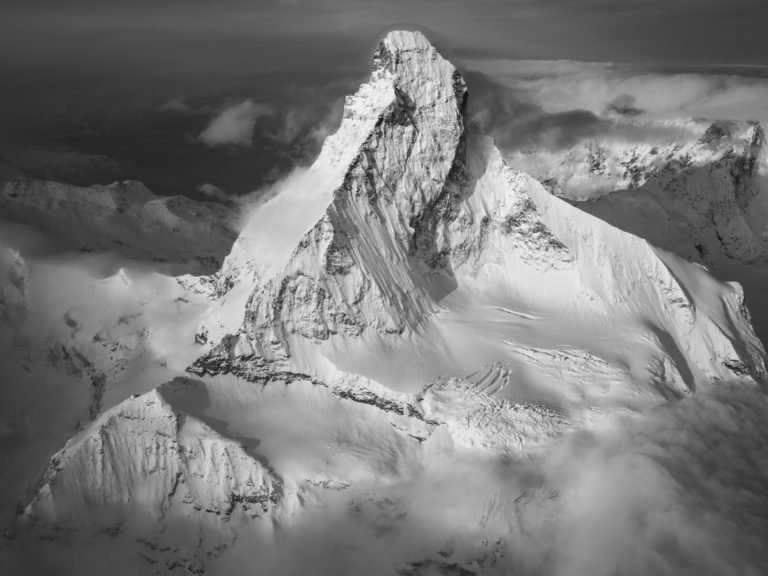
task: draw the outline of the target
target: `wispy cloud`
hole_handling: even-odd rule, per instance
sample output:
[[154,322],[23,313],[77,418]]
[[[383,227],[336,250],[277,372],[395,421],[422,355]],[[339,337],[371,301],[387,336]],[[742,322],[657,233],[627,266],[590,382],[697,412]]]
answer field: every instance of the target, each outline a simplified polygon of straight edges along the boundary
[[768,93],[768,79],[762,76],[765,70],[754,68],[754,76],[726,72],[724,69],[675,71],[652,66],[564,61],[532,61],[490,60],[465,62],[467,66],[492,78],[524,102],[535,103],[544,111],[554,113],[581,108],[600,115],[618,101],[630,102],[634,108],[644,111],[647,117],[658,118],[681,117],[716,117],[724,114],[733,119],[756,120],[768,120],[768,111],[764,106]]
[[204,199],[228,204],[232,202],[232,200],[223,189],[209,182],[203,182],[196,187],[196,190],[202,194],[206,198]]
[[338,98],[329,105],[321,104],[311,105],[294,108],[275,114],[280,118],[277,127],[274,131],[266,133],[265,136],[285,149],[299,163],[311,162],[319,152],[326,137],[335,132],[341,122],[344,98]]
[[255,103],[250,98],[222,110],[212,118],[209,124],[199,135],[199,140],[209,146],[252,146],[252,138],[257,119],[272,114],[272,109],[267,106]]
[[186,113],[192,112],[191,108],[188,104],[185,97],[179,96],[167,102],[160,106],[159,110]]

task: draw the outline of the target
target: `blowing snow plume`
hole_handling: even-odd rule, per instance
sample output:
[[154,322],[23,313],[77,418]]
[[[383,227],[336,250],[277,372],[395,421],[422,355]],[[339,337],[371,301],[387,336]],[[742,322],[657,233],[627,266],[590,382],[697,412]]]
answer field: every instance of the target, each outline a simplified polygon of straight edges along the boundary
[[129,571],[186,569],[194,573],[447,574],[761,574],[767,567],[760,540],[766,533],[764,418],[765,351],[752,328],[741,288],[573,207],[530,176],[510,168],[493,142],[466,119],[467,87],[462,76],[419,32],[390,32],[375,50],[370,80],[346,100],[341,122],[311,167],[293,173],[246,213],[242,230],[220,271],[209,277],[181,277],[176,284],[196,306],[195,316],[177,325],[173,341],[196,343],[188,374],[114,406],[82,429],[57,453],[13,524],[8,556],[10,567],[97,574],[108,565]]

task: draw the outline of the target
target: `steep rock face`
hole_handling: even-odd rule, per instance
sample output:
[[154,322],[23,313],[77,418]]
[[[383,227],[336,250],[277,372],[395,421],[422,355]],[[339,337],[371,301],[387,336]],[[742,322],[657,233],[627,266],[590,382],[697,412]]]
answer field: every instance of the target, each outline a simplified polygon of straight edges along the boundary
[[[346,342],[409,339],[429,326],[440,328],[440,310],[472,306],[479,300],[500,310],[518,307],[540,311],[546,316],[561,315],[570,325],[616,333],[630,350],[633,337],[650,351],[642,377],[676,393],[693,390],[699,381],[764,375],[764,350],[752,331],[739,287],[718,283],[704,270],[693,269],[642,240],[590,216],[549,193],[535,179],[507,167],[491,140],[465,130],[463,117],[466,89],[459,73],[434,50],[420,33],[388,34],[375,53],[371,80],[348,100],[342,124],[308,172],[290,178],[282,192],[256,209],[219,276],[225,303],[243,319],[238,329],[218,332],[217,345],[190,368],[198,374],[234,373],[256,381],[299,372],[333,379]],[[446,344],[435,366],[465,355]],[[319,349],[334,350],[330,362]]]
[[219,267],[235,238],[230,210],[222,204],[198,202],[182,197],[158,197],[137,181],[118,182],[105,186],[80,187],[55,182],[24,179],[14,179],[4,183],[0,189],[0,218],[36,227],[51,237],[56,250],[73,250],[83,252],[108,251],[132,259],[166,262],[171,272],[212,273]]
[[341,129],[327,141],[320,156],[298,187],[315,186],[290,230],[280,230],[282,245],[278,246],[258,226],[292,195],[300,202],[307,190],[291,191],[262,206],[244,232],[255,229],[255,236],[238,242],[224,269],[252,267],[256,286],[247,301],[244,321],[233,354],[272,362],[287,359],[294,336],[322,341],[335,334],[356,335],[367,329],[393,334],[414,328],[434,307],[436,284],[429,276],[440,257],[432,242],[432,222],[448,209],[463,177],[465,139],[462,115],[467,91],[458,71],[440,56],[421,34],[392,33],[383,40],[376,52],[371,80],[347,100]]

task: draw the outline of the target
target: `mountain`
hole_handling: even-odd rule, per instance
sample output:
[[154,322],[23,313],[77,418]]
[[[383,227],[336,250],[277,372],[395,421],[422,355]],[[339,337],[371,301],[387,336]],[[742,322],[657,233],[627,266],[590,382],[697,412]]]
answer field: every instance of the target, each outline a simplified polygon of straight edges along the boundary
[[[188,375],[122,400],[82,427],[52,459],[7,532],[7,567],[19,571],[170,573],[485,574],[720,573],[724,562],[737,573],[760,573],[765,498],[750,490],[738,491],[723,505],[713,503],[706,475],[730,464],[734,452],[745,451],[728,473],[760,478],[759,445],[740,445],[744,432],[760,430],[766,352],[753,331],[740,285],[718,281],[707,268],[659,248],[570,204],[529,175],[509,168],[491,140],[466,124],[467,88],[461,74],[420,33],[394,31],[383,39],[374,53],[371,79],[346,101],[340,128],[326,142],[315,164],[284,179],[277,193],[251,209],[221,269],[211,276],[154,277],[151,284],[123,271],[128,286],[158,286],[153,298],[136,298],[155,359],[189,360]],[[160,374],[139,362],[131,381],[148,389]],[[26,281],[11,281],[6,314],[25,298]],[[80,323],[97,322],[104,312],[83,304]],[[7,278],[18,278],[23,265],[11,254]],[[668,535],[672,525],[690,530],[677,540]],[[707,427],[721,435],[702,448]],[[733,523],[733,511],[758,510]],[[112,386],[113,399],[126,389]],[[80,329],[85,338],[97,326]]]
[[[256,380],[270,379],[277,373],[298,373],[331,380],[339,368],[402,390],[418,392],[429,379],[459,366],[465,344],[454,326],[458,319],[482,334],[487,321],[508,324],[510,343],[488,355],[517,361],[516,346],[537,346],[529,332],[545,333],[561,345],[615,358],[637,370],[652,372],[661,387],[676,391],[694,389],[697,378],[731,378],[729,366],[744,365],[746,373],[762,374],[762,349],[743,314],[739,288],[716,283],[704,270],[687,266],[684,262],[575,209],[547,192],[538,182],[507,167],[489,140],[466,129],[463,119],[467,91],[459,73],[420,36],[392,34],[377,49],[371,81],[348,101],[340,130],[330,138],[308,173],[254,213],[225,263],[220,282],[235,291],[244,284],[248,289],[236,298],[245,311],[242,325],[195,365],[198,374],[233,373]],[[410,355],[414,347],[403,342],[422,343],[420,354],[430,358],[427,372],[392,375],[370,367],[385,349],[404,366],[419,365]],[[614,326],[617,333],[611,350],[596,350],[593,342],[561,333],[609,334]],[[302,207],[288,224],[278,215],[292,206]],[[639,341],[646,353],[639,365],[632,359]],[[475,359],[461,367],[468,373],[483,365]],[[706,283],[711,289],[706,295],[688,285]],[[666,369],[659,368],[665,358],[674,360]],[[623,342],[632,354],[617,353]],[[485,321],[473,320],[482,309]]]
[[586,141],[543,162],[524,158],[516,159],[519,164],[535,172],[559,196],[580,202],[579,207],[621,228],[646,238],[653,244],[716,268],[725,258],[748,263],[764,263],[768,254],[766,239],[768,180],[768,154],[763,126],[757,122],[701,121],[658,122],[668,128],[675,127],[682,136],[665,140],[652,138],[646,143],[603,141]]
[[[82,521],[80,513],[84,508],[103,513],[129,515],[135,512],[142,516],[149,512],[164,518],[170,515],[204,513],[216,516],[226,523],[236,508],[256,519],[284,504],[283,488],[265,466],[246,452],[246,447],[235,441],[223,437],[203,421],[188,413],[175,410],[172,404],[175,388],[186,384],[182,381],[169,383],[144,395],[132,397],[99,417],[92,425],[99,433],[88,432],[72,439],[54,461],[46,474],[42,490],[30,505],[32,509],[65,522],[72,519]],[[57,492],[65,493],[67,498],[61,498]],[[95,499],[98,507],[92,508]]]
[[194,329],[208,303],[208,294],[186,288],[185,277],[176,278],[143,269],[121,268],[103,277],[99,261],[104,255],[80,253],[65,257],[40,256],[11,248],[0,241],[0,386],[4,399],[0,408],[0,459],[15,465],[0,467],[0,522],[4,526],[14,517],[18,504],[30,498],[40,471],[53,453],[60,449],[66,440],[105,410],[134,394],[146,392],[164,380],[184,374],[185,368],[199,353],[193,337]]
[[109,252],[131,260],[144,260],[165,264],[172,273],[212,273],[218,268],[236,236],[232,211],[222,204],[195,202],[182,196],[158,197],[140,183],[135,181],[116,182],[106,186],[81,187],[54,182],[17,178],[5,182],[0,190],[0,217],[11,222],[28,225],[45,233],[56,251]]
[[768,229],[768,149],[765,142],[765,127],[758,122],[712,121],[699,120],[651,122],[632,119],[636,130],[644,130],[651,135],[643,144],[612,139],[589,140],[562,152],[543,151],[515,154],[509,159],[513,164],[536,175],[557,195],[570,201],[584,211],[690,261],[703,263],[717,274],[734,279],[743,285],[747,301],[754,314],[756,329],[764,341],[768,336],[768,301],[764,287],[768,272]]

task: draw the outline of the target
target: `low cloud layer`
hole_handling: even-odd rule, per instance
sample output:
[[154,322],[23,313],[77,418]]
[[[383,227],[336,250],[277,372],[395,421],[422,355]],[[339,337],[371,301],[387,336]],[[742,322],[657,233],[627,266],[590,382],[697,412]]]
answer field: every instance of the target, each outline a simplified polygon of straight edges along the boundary
[[682,401],[641,414],[619,418],[596,429],[572,433],[546,452],[523,458],[487,458],[478,453],[452,452],[449,440],[430,439],[424,446],[427,466],[417,466],[401,481],[389,478],[381,485],[348,490],[316,507],[311,505],[287,532],[259,552],[260,563],[271,574],[414,574],[517,574],[523,576],[680,576],[759,576],[768,570],[762,535],[768,530],[768,494],[763,485],[768,473],[768,452],[762,440],[768,432],[764,416],[768,406],[764,392],[754,387],[721,383]]
[[667,140],[683,136],[684,129],[669,125],[668,121],[684,119],[718,119],[768,121],[768,79],[761,68],[709,69],[680,71],[647,66],[565,61],[532,61],[488,60],[464,62],[471,86],[476,85],[473,118],[496,137],[502,147],[509,151],[528,148],[563,149],[585,139],[602,137],[628,141]]
[[252,146],[253,133],[258,119],[272,114],[272,109],[248,99],[225,108],[212,118],[209,124],[199,135],[199,140],[211,147],[220,146],[241,146],[248,147]]
[[196,190],[203,196],[204,200],[208,200],[217,202],[228,203],[232,201],[225,191],[219,187],[209,182],[203,182],[197,186]]
[[708,117],[724,115],[734,119],[768,120],[768,112],[763,104],[768,96],[768,79],[761,68],[706,69],[679,71],[650,66],[566,61],[535,61],[490,60],[465,62],[467,67],[487,75],[528,102],[535,102],[547,113],[581,108],[600,115],[618,101],[624,101],[653,118],[686,117]]

